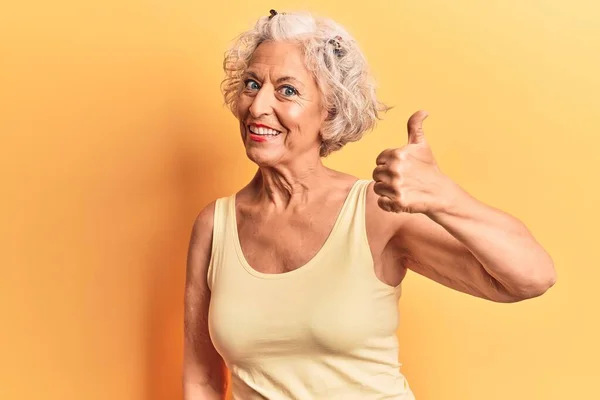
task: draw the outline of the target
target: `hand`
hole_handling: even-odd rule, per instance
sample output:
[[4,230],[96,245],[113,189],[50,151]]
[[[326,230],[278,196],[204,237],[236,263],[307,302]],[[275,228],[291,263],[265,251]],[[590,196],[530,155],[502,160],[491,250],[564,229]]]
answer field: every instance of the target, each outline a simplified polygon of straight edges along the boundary
[[439,169],[432,152],[425,138],[422,126],[424,119],[429,115],[424,111],[418,111],[409,118],[407,126],[408,130],[408,143],[405,147],[385,150],[376,158],[377,167],[373,171],[374,187],[374,192],[379,195],[378,204],[384,211],[395,212],[422,213],[427,214],[436,210],[444,204],[451,182]]

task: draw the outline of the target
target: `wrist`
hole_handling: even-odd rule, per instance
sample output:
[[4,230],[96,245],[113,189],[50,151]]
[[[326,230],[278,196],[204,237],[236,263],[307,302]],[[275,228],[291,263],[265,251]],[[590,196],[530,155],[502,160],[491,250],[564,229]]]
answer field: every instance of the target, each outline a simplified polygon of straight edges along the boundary
[[426,215],[433,220],[437,222],[447,216],[457,216],[461,214],[460,210],[461,210],[468,206],[470,198],[467,192],[462,189],[458,184],[448,177],[444,176],[439,185],[440,191]]

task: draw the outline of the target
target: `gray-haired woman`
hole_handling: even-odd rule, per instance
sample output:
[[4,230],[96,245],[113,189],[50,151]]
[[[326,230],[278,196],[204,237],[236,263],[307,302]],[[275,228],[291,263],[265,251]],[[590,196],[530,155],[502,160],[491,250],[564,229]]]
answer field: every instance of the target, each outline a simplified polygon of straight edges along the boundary
[[230,370],[233,399],[265,399],[414,399],[412,392],[400,369],[396,332],[401,282],[409,269],[456,290],[496,302],[513,302],[541,295],[556,281],[552,259],[517,218],[477,201],[439,170],[421,127],[427,113],[417,112],[408,120],[408,144],[401,148],[384,150],[376,160],[372,180],[360,179],[324,166],[321,158],[362,137],[374,124],[385,107],[378,102],[363,54],[350,34],[335,22],[302,13],[272,13],[260,19],[254,28],[241,35],[225,57],[224,98],[239,121],[241,138],[247,155],[258,167],[255,177],[237,193],[211,203],[198,214],[190,240],[185,294],[184,395],[185,400],[222,399],[225,392],[224,364]]

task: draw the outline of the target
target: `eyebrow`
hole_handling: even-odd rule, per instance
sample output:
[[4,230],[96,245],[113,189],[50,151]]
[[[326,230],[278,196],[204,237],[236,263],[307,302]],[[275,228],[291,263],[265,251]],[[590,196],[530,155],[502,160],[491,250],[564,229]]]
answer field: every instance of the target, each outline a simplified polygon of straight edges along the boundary
[[[295,78],[291,76],[282,76],[275,81],[275,85],[286,81],[290,81],[294,82],[299,85],[304,86],[302,82]],[[247,71],[246,74],[251,77],[257,80],[261,80],[256,73],[255,73],[251,71]]]

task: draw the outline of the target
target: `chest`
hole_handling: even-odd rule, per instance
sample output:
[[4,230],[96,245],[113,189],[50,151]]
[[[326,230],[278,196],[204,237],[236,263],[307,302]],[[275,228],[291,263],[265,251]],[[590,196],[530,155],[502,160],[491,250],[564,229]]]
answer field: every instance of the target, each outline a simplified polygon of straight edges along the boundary
[[263,273],[284,273],[300,268],[306,264],[318,254],[327,242],[337,222],[340,205],[335,204],[332,206],[307,208],[280,215],[263,216],[260,212],[249,209],[239,209],[237,217],[237,236],[246,262],[254,269]]
[[282,357],[310,357],[316,354],[349,354],[371,340],[379,338],[393,338],[398,325],[398,293],[374,284],[369,280],[356,274],[348,273],[341,277],[320,273],[289,276],[281,280],[262,280],[250,279],[239,285],[223,286],[213,293],[209,322],[213,344],[228,363],[241,363],[264,358],[275,359]]

